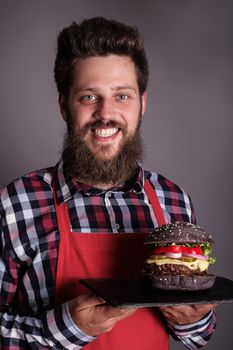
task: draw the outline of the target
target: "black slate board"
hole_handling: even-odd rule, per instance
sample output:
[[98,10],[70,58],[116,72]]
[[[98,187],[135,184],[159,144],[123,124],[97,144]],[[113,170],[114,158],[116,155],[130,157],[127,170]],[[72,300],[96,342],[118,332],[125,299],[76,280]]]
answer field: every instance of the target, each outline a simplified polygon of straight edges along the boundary
[[152,288],[150,284],[140,279],[136,280],[101,279],[83,279],[79,281],[97,295],[104,299],[109,304],[116,307],[150,307],[189,304],[206,304],[211,303],[216,304],[233,302],[233,281],[226,278],[217,276],[215,283],[211,289],[200,291],[183,291],[179,292],[175,291],[165,291]]

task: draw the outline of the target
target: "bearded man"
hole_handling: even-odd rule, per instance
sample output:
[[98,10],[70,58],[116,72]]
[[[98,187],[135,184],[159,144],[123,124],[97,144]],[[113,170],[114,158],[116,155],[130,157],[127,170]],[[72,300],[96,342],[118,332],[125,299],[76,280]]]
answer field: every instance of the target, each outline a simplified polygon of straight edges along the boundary
[[95,295],[89,293],[78,281],[83,278],[136,278],[138,270],[145,258],[143,242],[148,232],[167,222],[184,221],[195,223],[195,216],[190,198],[184,190],[159,174],[142,168],[143,148],[140,133],[140,125],[146,108],[148,73],[148,65],[142,37],[137,29],[112,20],[98,17],[82,21],[79,25],[74,23],[62,30],[58,37],[58,46],[54,72],[59,96],[60,111],[68,127],[61,159],[55,167],[33,172],[11,183],[1,191],[0,214],[1,244],[0,279],[1,345],[3,349],[66,349],[109,350],[120,349],[135,350],[144,349],[168,350],[169,333],[190,349],[199,348],[207,343],[216,325],[214,306],[209,305],[130,309],[126,308],[114,308]]

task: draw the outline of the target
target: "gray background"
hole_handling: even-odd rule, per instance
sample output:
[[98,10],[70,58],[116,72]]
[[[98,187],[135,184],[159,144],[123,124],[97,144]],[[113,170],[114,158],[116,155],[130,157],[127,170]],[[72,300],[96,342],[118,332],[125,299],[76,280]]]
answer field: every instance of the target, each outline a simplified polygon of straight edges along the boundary
[[[112,1],[107,0],[71,1],[57,1],[9,0],[0,2],[0,101],[1,119],[0,138],[1,142],[0,153],[1,161],[0,186],[4,186],[10,181],[26,172],[56,163],[59,158],[64,131],[64,126],[58,110],[56,89],[53,80],[53,65],[55,54],[57,33],[66,25],[84,18],[101,15],[117,19],[124,22],[137,25],[144,37],[150,65],[150,77],[148,107],[143,123],[143,130],[146,152],[145,166],[168,177],[186,189],[192,197],[196,211],[198,222],[215,236],[215,254],[218,260],[214,268],[216,274],[233,279],[232,232],[232,135],[233,128],[232,103],[232,63],[233,49],[232,45],[233,1],[190,0]],[[232,320],[233,304],[218,305],[218,327],[206,349],[232,349]],[[182,346],[171,340],[171,349],[182,349]]]

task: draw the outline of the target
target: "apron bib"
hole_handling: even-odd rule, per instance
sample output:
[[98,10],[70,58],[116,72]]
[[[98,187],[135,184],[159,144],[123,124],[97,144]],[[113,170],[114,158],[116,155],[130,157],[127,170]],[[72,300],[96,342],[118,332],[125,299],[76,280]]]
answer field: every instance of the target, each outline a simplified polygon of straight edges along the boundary
[[[71,299],[83,293],[87,293],[87,289],[79,283],[79,279],[86,278],[100,278],[104,279],[112,278],[131,279],[138,276],[145,260],[148,256],[148,249],[143,243],[147,234],[137,233],[125,233],[121,234],[113,233],[90,233],[70,232],[70,222],[67,203],[59,205],[55,197],[55,205],[60,237],[58,256],[56,279],[56,303],[61,303]],[[168,334],[162,320],[154,308],[139,308],[133,315],[126,319],[120,321],[115,325],[111,331],[103,334],[90,343],[85,346],[85,350],[139,350],[143,349],[150,350],[168,350]],[[147,179],[144,187],[154,211],[158,224],[161,225],[165,223],[165,219],[158,199],[155,192]]]

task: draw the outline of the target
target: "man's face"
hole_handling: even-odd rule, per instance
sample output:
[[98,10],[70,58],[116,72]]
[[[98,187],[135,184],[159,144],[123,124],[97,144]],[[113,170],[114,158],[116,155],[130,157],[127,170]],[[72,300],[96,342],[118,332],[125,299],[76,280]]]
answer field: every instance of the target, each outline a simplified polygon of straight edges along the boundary
[[109,55],[102,57],[93,57],[79,60],[74,67],[74,72],[73,83],[67,100],[62,96],[60,99],[60,107],[63,118],[71,125],[73,125],[75,129],[81,136],[87,147],[97,160],[109,160],[114,158],[120,152],[124,145],[134,134],[138,126],[140,117],[145,112],[146,98],[146,94],[140,97],[139,93],[135,68],[134,64],[128,56]]

